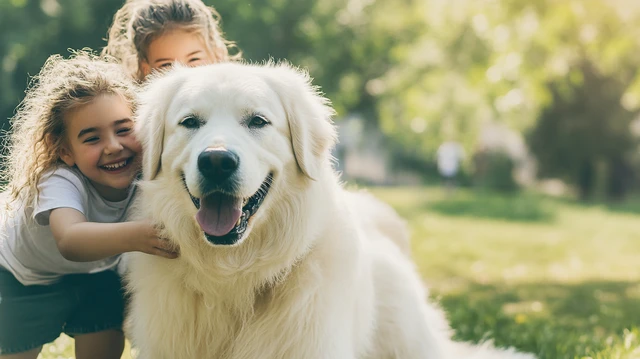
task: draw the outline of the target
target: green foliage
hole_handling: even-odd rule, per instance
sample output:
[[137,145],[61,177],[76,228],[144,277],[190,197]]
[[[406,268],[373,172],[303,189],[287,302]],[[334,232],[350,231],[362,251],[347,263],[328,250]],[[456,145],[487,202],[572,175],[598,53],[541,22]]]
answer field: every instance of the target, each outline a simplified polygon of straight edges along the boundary
[[[347,7],[342,0],[271,0],[256,2],[214,2],[208,0],[204,2],[214,5],[223,18],[223,29],[228,39],[236,41],[247,60],[259,62],[271,59],[286,59],[296,65],[308,68],[315,81],[332,100],[341,115],[356,111],[366,113],[368,119],[376,120],[372,95],[365,89],[369,80],[376,78],[388,71],[392,64],[400,64],[412,40],[424,31],[421,13],[413,1],[405,1],[405,6],[398,6],[394,0],[355,3]],[[27,74],[35,75],[48,55],[55,53],[66,53],[66,49],[88,47],[99,49],[104,45],[103,39],[114,13],[123,0],[103,0],[95,2],[77,0],[13,1],[0,4],[0,31],[8,35],[0,44],[0,57],[4,62],[0,84],[4,95],[0,101],[0,114],[7,119],[20,100],[28,78]]]
[[[628,165],[624,157],[638,146],[638,139],[630,130],[631,124],[637,114],[624,108],[620,100],[626,87],[612,78],[603,77],[590,63],[583,63],[576,71],[580,79],[579,84],[557,81],[549,85],[552,95],[553,102],[543,110],[537,125],[529,135],[531,149],[538,159],[540,175],[563,178],[568,182],[578,184],[583,198],[591,197],[596,187],[596,168],[600,160],[608,166],[604,170],[610,173],[618,167],[623,169]],[[625,192],[622,182],[618,187],[610,186],[609,193],[614,194],[619,191]],[[618,177],[627,177],[628,173],[620,173]]]
[[406,57],[406,53],[413,40],[425,30],[417,2],[406,1],[400,6],[394,1],[351,2],[347,7],[342,0],[271,0],[263,2],[239,5],[233,2],[223,3],[213,3],[222,15],[225,31],[230,38],[237,41],[247,58],[259,61],[271,57],[278,59],[285,58],[297,65],[307,68],[316,81],[329,96],[342,116],[355,111],[367,113],[369,119],[375,122],[377,116],[372,112],[373,100],[371,91],[367,91],[369,81],[383,75],[394,65],[399,65]]
[[[640,27],[638,5],[631,1],[579,0],[422,1],[410,0],[343,1],[339,0],[268,0],[256,2],[217,2],[206,0],[221,12],[226,37],[236,41],[248,60],[260,62],[270,58],[285,59],[308,69],[342,116],[356,112],[387,135],[398,153],[431,160],[443,139],[455,138],[472,154],[477,147],[478,134],[487,123],[500,122],[517,131],[539,131],[547,148],[537,151],[544,174],[557,175],[578,184],[575,168],[583,159],[564,165],[573,158],[596,156],[596,148],[611,147],[606,161],[632,167],[627,151],[636,145],[628,132],[629,119],[640,107],[640,79],[638,75]],[[29,75],[34,75],[50,53],[65,53],[68,48],[102,48],[109,23],[123,0],[104,0],[89,2],[78,0],[12,0],[0,2],[0,30],[4,34],[0,46],[0,92],[0,117],[8,118],[20,100]],[[584,104],[593,110],[586,116],[566,116],[565,111],[586,112]],[[548,135],[549,130],[558,126],[581,128]],[[563,160],[553,154],[569,147]],[[549,126],[544,121],[557,121],[557,126]]]
[[[632,122],[637,115],[639,107],[638,76],[637,68],[640,45],[637,38],[638,27],[627,21],[615,10],[628,11],[627,15],[637,18],[637,13],[630,9],[611,7],[599,2],[591,2],[589,6],[573,3],[561,4],[554,16],[561,16],[557,21],[549,24],[556,41],[565,41],[560,44],[548,43],[545,36],[538,40],[534,49],[543,56],[554,56],[556,72],[541,76],[547,90],[548,101],[541,108],[539,119],[529,135],[529,143],[538,160],[541,175],[559,177],[578,186],[582,197],[587,199],[596,192],[598,171],[603,172],[609,187],[605,192],[611,197],[621,197],[629,188],[628,183],[624,183],[623,178],[629,178],[633,165],[628,158],[638,145],[638,136],[630,131]],[[565,54],[556,55],[560,45]]]
[[[487,123],[499,122],[519,131],[540,131],[538,127],[553,112],[552,122],[564,130],[553,133],[543,130],[534,146],[544,173],[561,177],[575,184],[581,184],[575,170],[585,156],[592,162],[606,150],[608,161],[623,162],[623,168],[632,166],[625,158],[637,144],[636,135],[629,133],[630,120],[640,105],[640,78],[637,71],[640,55],[638,5],[630,2],[537,0],[532,2],[515,0],[483,1],[464,0],[452,2],[429,2],[425,21],[428,29],[413,44],[409,58],[383,75],[377,104],[383,130],[410,151],[417,151],[423,155],[431,158],[442,138],[457,137],[471,153],[476,148],[479,130]],[[563,114],[556,109],[559,94],[566,105]],[[551,166],[558,171],[548,171]],[[612,177],[621,177],[612,172]]]
[[486,151],[479,151],[474,154],[473,162],[474,168],[474,185],[480,188],[495,190],[505,192],[513,192],[519,189],[519,186],[515,180],[513,172],[515,167],[514,161],[503,151],[488,150]]
[[37,74],[47,57],[52,54],[68,54],[68,49],[78,49],[86,47],[97,49],[101,48],[113,15],[123,1],[109,0],[92,1],[76,0],[48,0],[44,1],[28,0],[12,0],[10,1],[0,1],[0,32],[4,36],[0,42],[0,94],[0,128],[9,129],[5,121],[11,117],[15,108],[22,99],[29,77]]

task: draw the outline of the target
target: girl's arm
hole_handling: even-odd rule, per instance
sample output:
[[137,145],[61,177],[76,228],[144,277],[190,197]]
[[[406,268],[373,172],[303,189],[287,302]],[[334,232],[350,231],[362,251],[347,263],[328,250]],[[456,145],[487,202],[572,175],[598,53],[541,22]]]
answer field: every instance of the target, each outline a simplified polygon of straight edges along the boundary
[[137,251],[169,258],[177,258],[177,253],[173,249],[168,241],[159,238],[153,225],[147,222],[136,221],[130,222],[104,223],[88,222],[82,213],[72,208],[58,208],[51,211],[49,219],[49,223],[60,252],[65,259],[78,262],[96,261],[127,252]]

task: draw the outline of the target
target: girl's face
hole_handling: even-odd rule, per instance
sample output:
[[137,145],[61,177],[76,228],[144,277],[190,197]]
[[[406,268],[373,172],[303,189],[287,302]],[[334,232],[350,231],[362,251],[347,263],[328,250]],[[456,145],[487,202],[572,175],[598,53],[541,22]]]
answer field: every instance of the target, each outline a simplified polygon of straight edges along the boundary
[[69,166],[76,166],[92,183],[100,195],[111,202],[125,199],[128,193],[128,188],[136,177],[140,168],[142,147],[134,135],[131,108],[122,96],[114,94],[106,94],[98,97],[88,104],[68,112],[64,116],[66,134],[64,144],[60,154],[61,159]]
[[200,34],[192,31],[191,32],[181,29],[176,29],[167,32],[153,40],[149,45],[147,52],[147,60],[141,63],[141,68],[145,77],[150,74],[153,70],[172,66],[175,61],[188,66],[198,66],[215,62],[213,57],[208,50],[205,42]]

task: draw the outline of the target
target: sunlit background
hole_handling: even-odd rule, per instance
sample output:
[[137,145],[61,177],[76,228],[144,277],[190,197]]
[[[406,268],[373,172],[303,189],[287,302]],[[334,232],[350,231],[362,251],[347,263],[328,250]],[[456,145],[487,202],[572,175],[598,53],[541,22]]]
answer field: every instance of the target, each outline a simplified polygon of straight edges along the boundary
[[[583,358],[640,358],[639,340],[640,310],[640,205],[638,181],[640,167],[640,0],[222,0],[205,2],[217,8],[226,37],[236,42],[247,60],[285,59],[308,70],[336,108],[341,143],[336,147],[337,166],[349,186],[366,188],[395,207],[409,222],[412,230],[413,257],[434,298],[443,304],[459,339],[478,341],[490,339],[500,346],[513,346],[546,359]],[[3,130],[10,130],[9,119],[23,96],[30,75],[36,74],[48,55],[86,47],[101,50],[110,22],[123,0],[0,0],[0,119]],[[438,170],[438,149],[444,142],[459,144],[461,165],[454,181],[444,181]],[[69,338],[63,337],[44,352],[43,358],[66,358],[73,354]]]

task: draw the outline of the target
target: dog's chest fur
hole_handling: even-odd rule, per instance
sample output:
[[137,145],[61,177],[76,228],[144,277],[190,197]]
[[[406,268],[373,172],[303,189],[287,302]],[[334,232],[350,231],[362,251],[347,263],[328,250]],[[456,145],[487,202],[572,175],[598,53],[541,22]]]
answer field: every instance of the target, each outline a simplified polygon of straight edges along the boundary
[[[175,270],[161,270],[150,275],[163,278],[137,278],[132,274],[130,280],[134,282],[142,281],[164,284],[151,290],[137,292],[137,297],[133,304],[139,314],[145,313],[144,303],[154,302],[162,305],[157,308],[155,314],[139,315],[136,322],[129,323],[130,329],[135,332],[135,327],[146,329],[145,342],[136,341],[141,353],[149,353],[153,359],[172,358],[239,358],[238,353],[258,333],[268,330],[264,335],[272,339],[269,344],[274,352],[286,347],[296,340],[295,334],[296,322],[305,318],[304,311],[313,299],[303,293],[299,296],[292,296],[298,286],[316,281],[317,269],[296,265],[289,271],[261,285],[243,285],[237,282],[226,285],[218,285],[207,294],[190,286],[188,281]],[[157,259],[149,256],[144,257],[140,256],[139,261]],[[170,332],[158,330],[154,328],[172,328]],[[146,299],[142,297],[152,293],[153,298]],[[192,272],[189,279],[198,278]],[[280,326],[282,332],[273,331]],[[185,321],[185,318],[193,318],[193,321]],[[266,353],[271,349],[264,347]],[[143,355],[140,359],[147,358]]]

